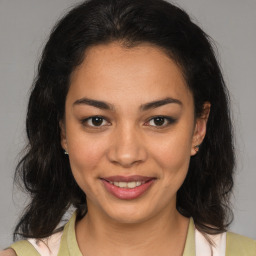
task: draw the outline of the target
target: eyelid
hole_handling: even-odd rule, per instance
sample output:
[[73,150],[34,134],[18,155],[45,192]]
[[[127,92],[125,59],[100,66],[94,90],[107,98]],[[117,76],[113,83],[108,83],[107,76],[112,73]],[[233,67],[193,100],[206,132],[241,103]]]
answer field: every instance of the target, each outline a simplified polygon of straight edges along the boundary
[[[81,121],[82,125],[86,127],[96,129],[94,128],[99,129],[105,126],[109,126],[111,124],[108,120],[108,119],[103,116],[99,115],[93,115],[95,116],[90,116],[86,118],[83,118]],[[97,126],[90,125],[86,125],[86,124],[88,121],[89,120],[93,118],[101,118],[107,122],[108,123],[110,124]]]
[[[167,127],[173,124],[177,121],[177,119],[169,116],[160,115],[156,115],[151,117],[144,123],[144,125],[152,127],[159,129]],[[95,129],[99,129],[106,126],[110,126],[111,124],[109,120],[105,117],[100,115],[93,115],[95,116],[90,116],[81,120],[82,125],[86,127]],[[109,124],[99,125],[101,126],[86,125],[87,121],[93,118],[101,118]],[[148,123],[154,119],[156,118],[164,118],[167,122],[168,123],[160,126],[154,125],[149,125]]]
[[[172,124],[173,124],[178,120],[174,118],[169,116],[159,115],[155,115],[157,116],[150,117],[146,122],[146,126],[150,126],[158,129],[165,128]],[[160,118],[158,117],[166,119],[168,123],[164,125],[160,126],[155,125],[155,126],[148,125],[147,123],[148,123],[152,120],[156,118]]]

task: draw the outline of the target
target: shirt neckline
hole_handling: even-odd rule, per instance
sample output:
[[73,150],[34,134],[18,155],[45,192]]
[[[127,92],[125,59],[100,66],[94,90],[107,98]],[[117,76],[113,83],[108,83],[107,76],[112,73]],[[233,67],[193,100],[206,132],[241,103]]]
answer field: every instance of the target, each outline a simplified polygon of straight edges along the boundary
[[[65,226],[62,237],[59,251],[58,256],[82,256],[82,254],[79,248],[76,237],[75,230],[76,212],[74,212],[68,223]],[[196,256],[195,251],[195,229],[194,222],[192,218],[190,218],[188,230],[184,249],[183,256]]]

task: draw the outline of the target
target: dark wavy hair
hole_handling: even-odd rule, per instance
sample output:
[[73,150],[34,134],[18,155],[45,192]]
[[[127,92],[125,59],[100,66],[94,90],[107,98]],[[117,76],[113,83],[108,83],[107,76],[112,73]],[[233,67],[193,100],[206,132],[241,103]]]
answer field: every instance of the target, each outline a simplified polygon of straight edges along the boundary
[[82,218],[87,213],[86,196],[78,186],[72,174],[68,158],[64,154],[60,142],[60,121],[64,118],[66,97],[70,84],[70,77],[73,71],[82,63],[87,49],[92,46],[114,42],[119,42],[123,47],[130,48],[146,42],[161,49],[180,66],[189,88],[193,94],[195,107],[195,116],[201,116],[204,102],[210,102],[211,110],[207,125],[207,133],[198,153],[191,158],[187,176],[177,195],[177,209],[182,215],[193,218],[197,229],[206,234],[217,234],[226,230],[232,219],[232,212],[229,206],[229,199],[233,184],[234,154],[232,138],[232,128],[229,111],[229,96],[212,45],[211,40],[190,18],[182,9],[162,0],[90,0],[77,5],[55,25],[43,51],[36,78],[33,85],[27,111],[26,127],[28,142],[24,155],[17,167],[15,176],[17,181],[21,181],[31,198],[30,204],[26,208],[14,231],[14,240],[19,235],[23,237],[43,238],[52,234],[68,208],[72,206],[78,211],[78,218]]

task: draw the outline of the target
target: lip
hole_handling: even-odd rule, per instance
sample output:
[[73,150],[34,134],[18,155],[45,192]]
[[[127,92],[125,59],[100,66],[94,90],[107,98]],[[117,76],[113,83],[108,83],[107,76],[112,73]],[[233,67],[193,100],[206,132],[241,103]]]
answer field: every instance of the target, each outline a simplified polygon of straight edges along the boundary
[[[111,194],[117,198],[123,200],[132,200],[138,198],[144,194],[144,193],[150,189],[150,188],[154,183],[156,179],[156,178],[152,177],[148,177],[135,175],[133,176],[114,176],[103,178],[101,178],[102,183],[103,183],[106,190]],[[111,182],[119,182],[117,181],[123,182],[142,181],[146,182],[134,188],[121,188],[110,183]]]
[[148,182],[150,180],[155,179],[154,177],[150,177],[137,175],[133,175],[129,176],[117,176],[103,177],[102,179],[107,181],[114,182],[128,182],[139,181]]

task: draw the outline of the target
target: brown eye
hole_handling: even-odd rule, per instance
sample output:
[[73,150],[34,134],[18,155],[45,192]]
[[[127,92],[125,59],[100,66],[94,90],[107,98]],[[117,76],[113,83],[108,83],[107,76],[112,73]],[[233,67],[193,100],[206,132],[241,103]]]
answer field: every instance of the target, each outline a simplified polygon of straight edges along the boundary
[[161,116],[157,116],[152,118],[145,124],[148,126],[156,127],[156,128],[160,127],[158,128],[163,128],[168,126],[176,122],[176,119],[171,118],[173,117]]
[[108,125],[108,123],[103,117],[99,116],[92,116],[94,117],[90,117],[82,121],[82,123],[84,126],[93,127],[99,127]]
[[162,126],[165,122],[165,118],[161,117],[157,117],[152,119],[154,124],[157,126]]
[[95,126],[99,126],[102,125],[104,119],[100,117],[94,117],[91,119],[91,123]]

